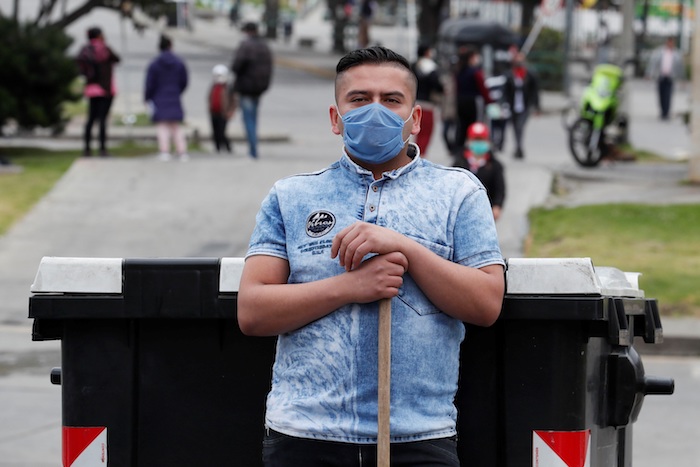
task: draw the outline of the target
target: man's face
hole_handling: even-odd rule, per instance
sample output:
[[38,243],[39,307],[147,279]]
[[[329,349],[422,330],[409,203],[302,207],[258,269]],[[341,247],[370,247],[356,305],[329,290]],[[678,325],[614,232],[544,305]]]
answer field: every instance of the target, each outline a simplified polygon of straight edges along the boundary
[[394,65],[386,64],[379,65],[373,64],[354,66],[346,71],[336,81],[336,98],[337,106],[330,106],[330,114],[333,133],[340,135],[344,132],[341,116],[356,108],[373,103],[379,103],[400,116],[404,121],[413,115],[413,120],[405,130],[404,138],[408,138],[409,134],[417,134],[420,130],[421,108],[415,105],[415,83],[410,75],[410,71]]

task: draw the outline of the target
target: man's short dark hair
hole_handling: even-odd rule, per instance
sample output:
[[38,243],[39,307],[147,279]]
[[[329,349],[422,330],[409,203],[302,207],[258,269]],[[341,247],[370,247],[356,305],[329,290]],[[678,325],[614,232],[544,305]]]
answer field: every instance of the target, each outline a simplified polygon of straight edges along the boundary
[[169,37],[165,35],[161,35],[159,43],[159,51],[163,51],[171,49],[172,45],[172,41]]
[[374,46],[368,48],[358,49],[350,52],[340,59],[336,68],[336,74],[340,74],[345,71],[355,66],[367,64],[374,64],[378,65],[385,64],[396,64],[405,68],[410,72],[411,68],[406,58],[399,54],[387,48],[380,46]]
[[252,22],[247,22],[243,25],[242,30],[243,32],[257,34],[258,32],[258,26],[256,23]]
[[100,28],[98,27],[92,27],[87,30],[87,36],[89,40],[95,39],[101,36],[102,32]]
[[405,69],[413,83],[412,87],[414,94],[417,87],[417,80],[406,58],[390,49],[380,46],[374,46],[368,48],[358,49],[350,52],[341,58],[336,67],[336,92],[339,79],[342,74],[351,68],[356,66],[369,64],[376,65],[391,65],[396,67]]
[[428,51],[432,48],[430,44],[424,43],[422,43],[418,45],[417,52],[418,58],[424,57]]

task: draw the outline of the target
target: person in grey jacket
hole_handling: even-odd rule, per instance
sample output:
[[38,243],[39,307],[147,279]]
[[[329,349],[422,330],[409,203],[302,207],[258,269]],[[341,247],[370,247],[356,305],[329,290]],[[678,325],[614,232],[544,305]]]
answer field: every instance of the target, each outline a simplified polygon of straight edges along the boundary
[[238,95],[249,146],[249,155],[257,159],[257,122],[258,108],[261,95],[268,89],[271,82],[273,69],[272,52],[268,45],[258,34],[257,24],[248,21],[241,29],[248,35],[241,43],[234,56],[231,69],[235,75],[234,90]]
[[657,47],[652,53],[646,69],[646,78],[657,80],[657,87],[659,100],[660,114],[660,118],[664,120],[668,119],[670,111],[674,84],[674,80],[684,78],[684,69],[683,58],[681,54],[675,46],[675,41],[673,37],[668,37],[664,45]]

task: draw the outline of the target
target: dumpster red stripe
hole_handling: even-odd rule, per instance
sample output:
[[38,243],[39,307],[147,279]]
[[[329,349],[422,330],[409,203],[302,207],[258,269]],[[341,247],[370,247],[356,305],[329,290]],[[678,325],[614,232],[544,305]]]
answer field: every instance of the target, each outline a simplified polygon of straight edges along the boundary
[[590,445],[590,430],[566,432],[546,431],[536,431],[533,432],[533,454],[532,463],[533,467],[586,467],[590,466],[589,443]]
[[82,467],[107,465],[107,431],[106,427],[63,427],[63,467]]

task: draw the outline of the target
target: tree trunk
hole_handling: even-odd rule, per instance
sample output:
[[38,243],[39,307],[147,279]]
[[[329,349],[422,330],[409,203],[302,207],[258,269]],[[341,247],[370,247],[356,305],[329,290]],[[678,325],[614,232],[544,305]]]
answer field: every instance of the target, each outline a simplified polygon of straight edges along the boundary
[[535,7],[540,3],[536,0],[521,0],[522,12],[520,30],[521,34],[522,34],[528,31],[533,27],[535,18],[534,17],[534,11]]
[[277,31],[279,12],[279,0],[265,0],[265,11],[263,17],[264,22],[266,27],[266,37],[273,40],[277,39]]
[[332,51],[343,54],[347,52],[345,44],[345,30],[348,23],[348,19],[343,8],[343,3],[339,0],[327,0],[327,3],[333,25]]
[[418,18],[418,23],[419,37],[418,42],[421,44],[427,44],[434,46],[437,42],[438,32],[442,16],[442,11],[445,4],[445,0],[419,0],[420,12]]

